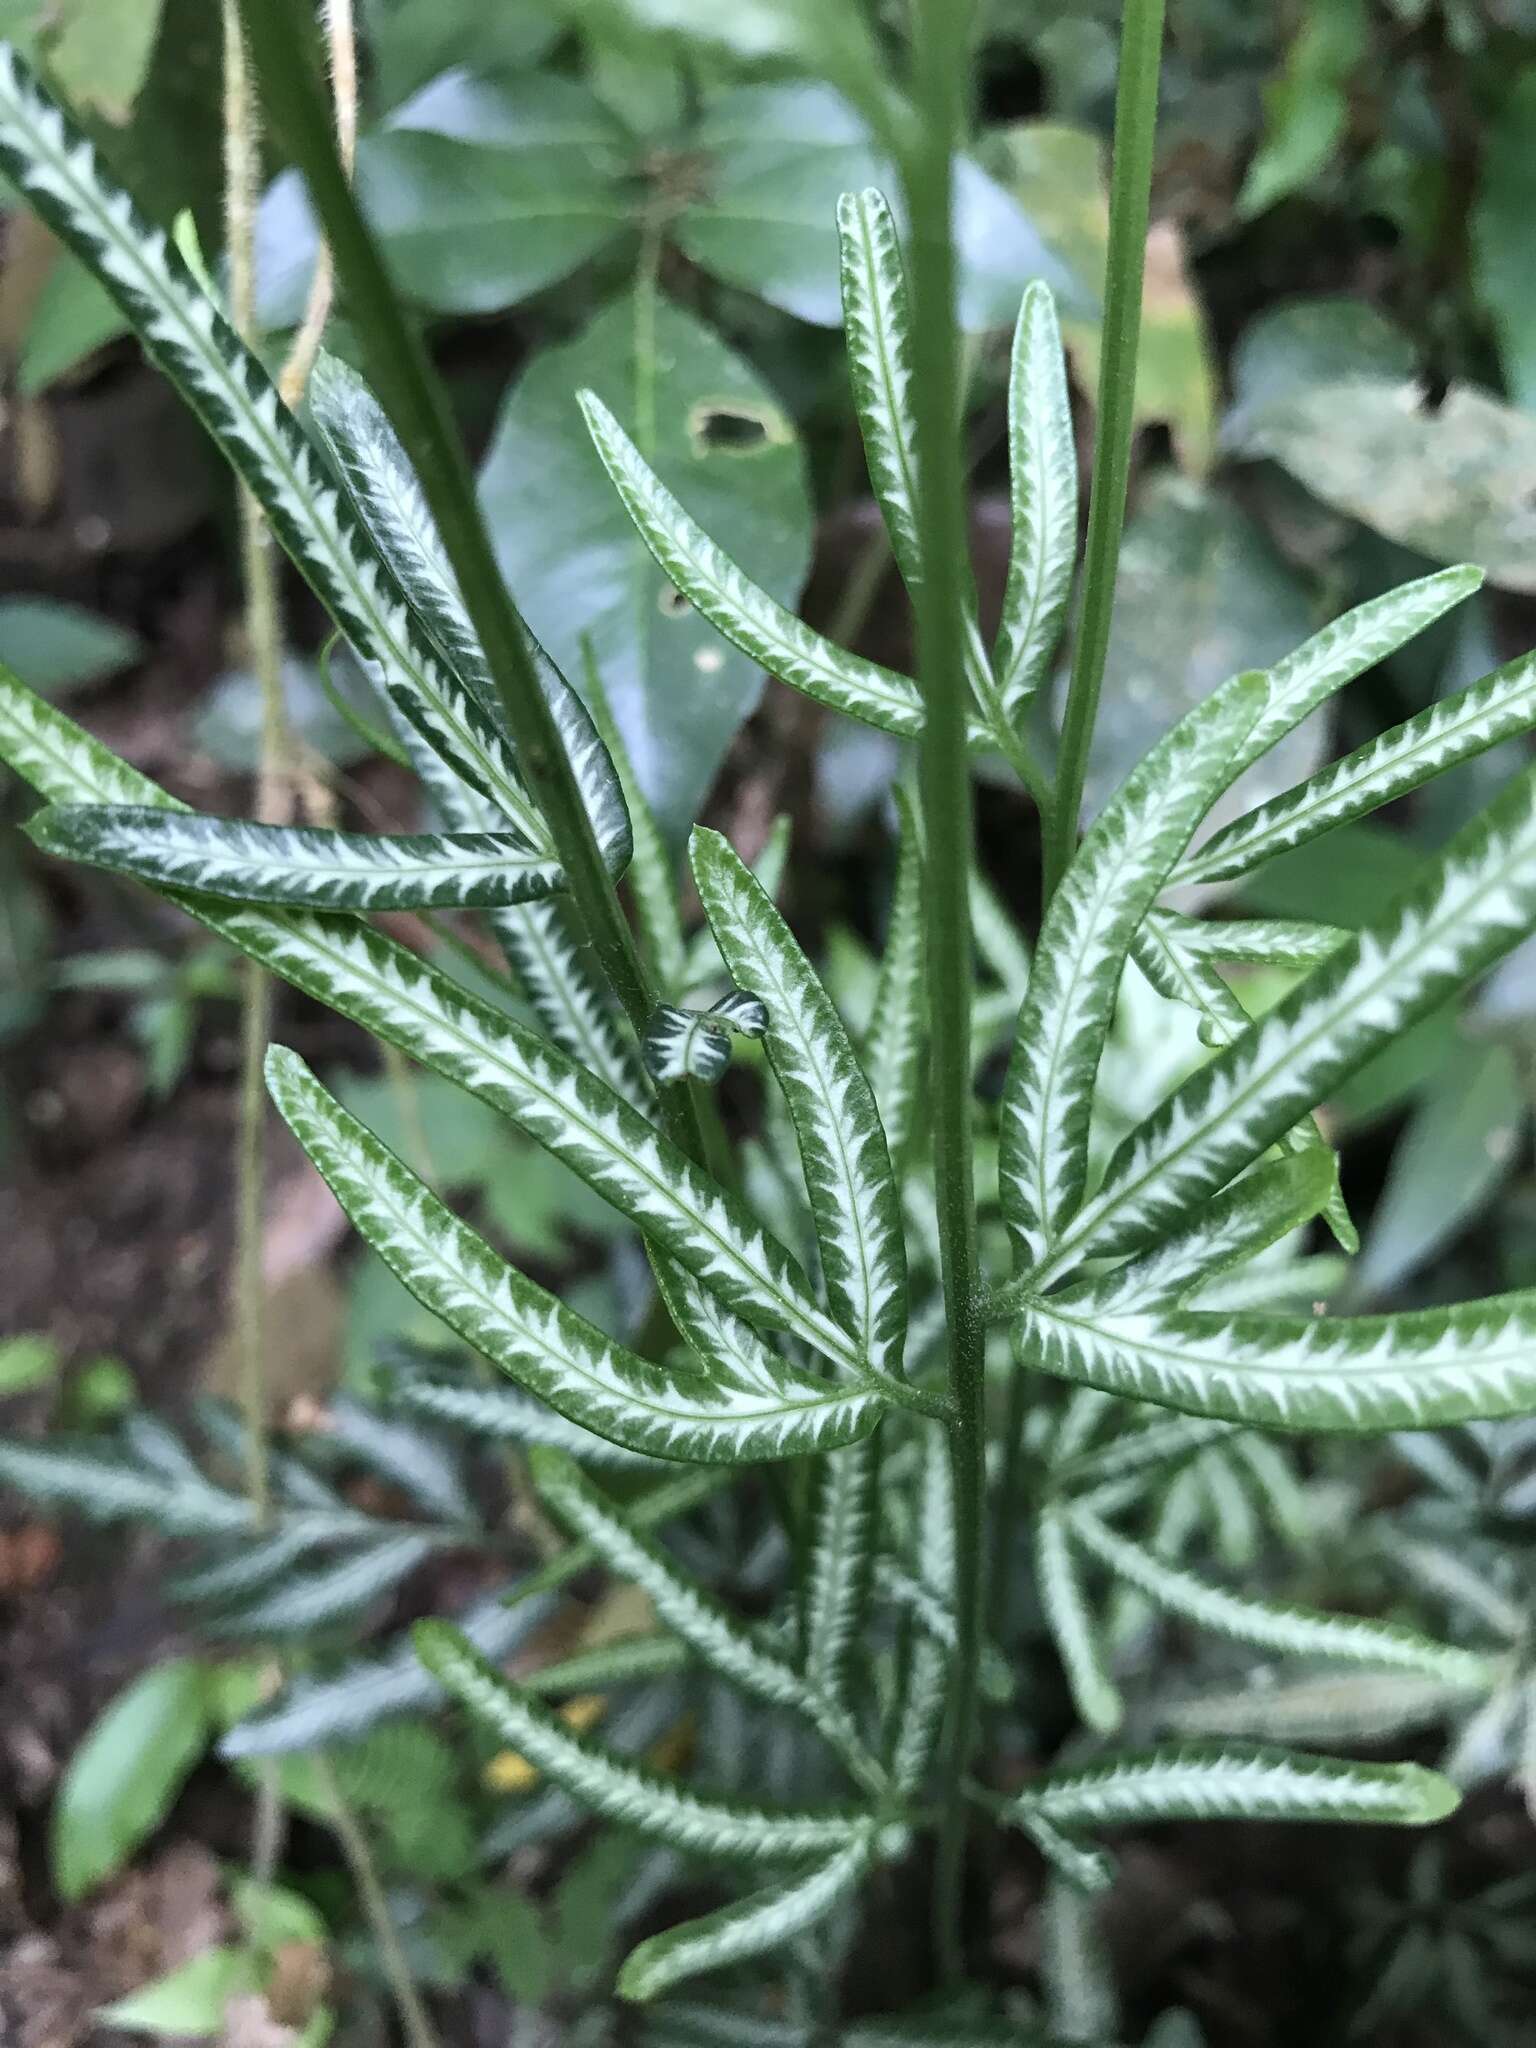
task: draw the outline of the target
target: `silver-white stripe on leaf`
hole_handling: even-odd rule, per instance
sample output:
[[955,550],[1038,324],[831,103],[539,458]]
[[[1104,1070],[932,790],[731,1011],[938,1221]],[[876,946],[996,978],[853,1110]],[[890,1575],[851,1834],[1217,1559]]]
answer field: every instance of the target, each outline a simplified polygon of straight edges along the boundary
[[1053,296],[1045,284],[1033,280],[1024,290],[1013,341],[1009,389],[1009,440],[1013,537],[995,658],[997,688],[1006,717],[1016,725],[1047,677],[1061,639],[1071,593],[1078,538],[1078,467],[1065,357]]
[[1004,1217],[1023,1256],[1037,1263],[1045,1257],[1081,1199],[1087,1178],[1089,1129],[1094,1085],[1129,947],[1167,876],[1215,795],[1230,777],[1230,760],[1250,729],[1264,690],[1261,678],[1239,677],[1165,736],[1128,779],[1091,828],[1048,908],[1019,1020],[1001,1108],[999,1182]]
[[877,1420],[880,1399],[782,1370],[777,1394],[768,1395],[717,1379],[668,1372],[641,1361],[511,1267],[444,1207],[426,1186],[323,1090],[293,1053],[276,1047],[267,1060],[268,1086],[278,1107],[358,1229],[405,1286],[464,1340],[568,1418],[637,1452],[699,1462],[773,1458],[850,1441]]
[[828,1297],[839,1321],[852,1337],[860,1360],[889,1377],[900,1373],[907,1318],[906,1260],[900,1200],[874,1098],[839,1015],[775,906],[723,838],[700,828],[692,835],[691,854],[696,884],[718,946],[735,983],[759,996],[767,1006],[766,1049],[795,1126]]
[[223,819],[147,806],[60,806],[41,813],[28,827],[36,844],[51,853],[163,887],[175,887],[238,902],[307,906],[356,912],[505,905],[548,894],[563,885],[562,870],[509,834],[374,835]]

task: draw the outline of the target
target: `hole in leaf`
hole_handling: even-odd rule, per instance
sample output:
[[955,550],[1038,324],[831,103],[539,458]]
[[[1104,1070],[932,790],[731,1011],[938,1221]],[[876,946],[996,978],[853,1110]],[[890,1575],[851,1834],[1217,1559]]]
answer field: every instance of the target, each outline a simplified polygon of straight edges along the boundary
[[756,454],[771,445],[784,442],[789,438],[789,430],[783,416],[776,408],[722,400],[699,400],[691,410],[688,419],[689,432],[696,454]]
[[664,583],[658,591],[657,598],[657,606],[665,617],[684,617],[692,610],[691,602],[683,593],[670,583]]

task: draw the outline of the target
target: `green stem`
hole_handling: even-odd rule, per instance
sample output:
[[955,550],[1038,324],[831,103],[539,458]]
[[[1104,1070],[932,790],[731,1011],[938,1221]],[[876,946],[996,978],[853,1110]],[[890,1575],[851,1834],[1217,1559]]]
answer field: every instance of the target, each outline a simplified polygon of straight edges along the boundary
[[377,1947],[380,1966],[397,2009],[408,2048],[439,2048],[437,2035],[416,1988],[365,1833],[353,1808],[344,1796],[328,1757],[319,1750],[309,1753],[315,1774],[331,1807],[331,1817]]
[[1164,9],[1164,0],[1125,0],[1116,104],[1107,262],[1092,492],[1085,555],[1083,596],[1063,725],[1056,794],[1045,826],[1044,873],[1047,902],[1063,877],[1075,851],[1084,782],[1110,639],[1115,585],[1127,495]]
[[[495,680],[520,769],[550,829],[571,897],[613,992],[636,1030],[642,1034],[653,1004],[639,952],[600,854],[575,777],[533,663],[526,630],[505,586],[480,512],[471,472],[448,403],[416,327],[406,316],[345,176],[311,57],[311,22],[301,0],[238,0],[270,115],[278,122],[322,225],[373,385],[411,460],[459,583],[463,600]],[[673,1136],[697,1157],[703,1149],[691,1103],[683,1090],[667,1090],[665,1106]]]
[[913,11],[913,96],[919,120],[901,166],[911,228],[914,388],[922,395],[916,422],[922,579],[916,602],[919,675],[926,706],[918,785],[927,843],[924,891],[930,1013],[932,1129],[941,1265],[949,1331],[950,1445],[954,1477],[957,1639],[949,1702],[935,1911],[941,1964],[950,1979],[961,1974],[961,1902],[967,1815],[960,1794],[975,1734],[983,1588],[982,1525],[984,1485],[983,1328],[979,1314],[970,1051],[973,965],[968,895],[972,846],[970,773],[966,742],[968,547],[963,460],[959,437],[961,376],[955,312],[955,264],[951,218],[954,157],[965,127],[969,6],[966,0],[915,0]]

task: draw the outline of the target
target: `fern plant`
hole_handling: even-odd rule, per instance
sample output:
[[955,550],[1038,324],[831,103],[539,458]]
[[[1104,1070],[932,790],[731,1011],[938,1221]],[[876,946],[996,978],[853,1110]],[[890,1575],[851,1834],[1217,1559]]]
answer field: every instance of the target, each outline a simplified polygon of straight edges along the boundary
[[[0,1471],[34,1497],[156,1523],[206,1549],[181,1593],[245,1635],[282,1641],[353,1619],[441,1543],[497,1545],[433,1428],[517,1449],[568,1549],[461,1625],[437,1619],[370,1660],[304,1670],[228,1740],[235,1755],[319,1745],[450,1696],[557,1799],[718,1873],[719,1908],[644,1939],[619,1971],[620,1994],[649,2001],[706,1972],[838,1953],[855,1902],[936,1835],[941,1955],[960,1974],[964,1849],[990,1823],[1026,1836],[1069,1888],[1114,1881],[1103,1835],[1175,1819],[1429,1824],[1455,1806],[1452,1782],[1426,1769],[1255,1743],[1229,1729],[1126,1749],[1098,1589],[1118,1585],[1191,1628],[1262,1651],[1477,1691],[1494,1683],[1489,1657],[1393,1623],[1273,1602],[1218,1584],[1136,1530],[1194,1458],[1232,1453],[1283,1495],[1282,1438],[1425,1430],[1536,1411],[1536,1295],[1353,1319],[1288,1310],[1269,1253],[1320,1217],[1347,1248],[1354,1236],[1315,1109],[1343,1079],[1510,949],[1536,924],[1536,771],[1524,771],[1373,926],[1197,918],[1163,900],[1183,885],[1229,879],[1536,724],[1536,664],[1519,661],[1203,840],[1202,824],[1239,776],[1328,698],[1476,589],[1477,570],[1450,568],[1358,608],[1271,669],[1236,676],[1167,732],[1077,840],[1121,516],[1161,8],[1127,7],[1099,451],[1072,683],[1056,772],[1044,768],[1034,715],[1058,654],[1077,562],[1077,476],[1065,366],[1050,294],[1025,293],[1010,362],[1013,553],[998,636],[983,637],[964,561],[948,189],[962,102],[965,10],[934,0],[915,9],[912,107],[871,86],[904,180],[911,280],[896,211],[873,191],[839,209],[851,382],[873,485],[919,618],[918,680],[837,648],[771,600],[693,521],[600,400],[582,399],[594,444],[636,526],[676,589],[731,642],[793,689],[911,743],[919,801],[904,805],[889,932],[869,1028],[855,1037],[775,900],[778,884],[701,828],[687,851],[705,930],[688,938],[676,872],[591,675],[580,694],[533,641],[499,580],[437,388],[335,161],[311,77],[290,55],[295,8],[245,0],[252,53],[325,224],[375,388],[337,360],[316,373],[308,422],[292,416],[218,304],[12,51],[0,54],[0,166],[107,288],[258,500],[294,563],[372,674],[439,826],[402,838],[226,822],[186,810],[6,673],[0,680],[0,753],[45,802],[28,829],[46,851],[140,879],[276,975],[503,1114],[619,1211],[649,1258],[658,1310],[625,1341],[517,1270],[283,1048],[267,1064],[272,1099],[366,1241],[495,1381],[412,1363],[393,1377],[393,1416],[351,1411],[352,1448],[388,1470],[413,1511],[386,1527],[292,1464],[266,1529],[169,1435],[142,1427],[122,1445],[9,1444]],[[729,1742],[693,1780],[635,1759],[649,1738],[578,1732],[549,1699],[668,1682],[685,1671],[788,1743],[786,1796],[729,1784]],[[1004,1786],[977,1730],[1015,1684],[1010,1576],[1030,1571],[1083,1726],[1063,1756]],[[1000,753],[1037,798],[1051,886],[1031,958],[973,871],[968,757]],[[501,1668],[530,1604],[592,1561],[646,1595],[655,1633],[524,1683]],[[1102,1087],[1119,1005],[1152,1001],[1189,1026],[1192,1071],[1107,1147]],[[525,998],[526,1023],[367,921],[385,907],[478,914]],[[777,1560],[767,1614],[733,1607],[723,1547],[698,1531],[733,1486]],[[773,1081],[760,1137],[733,1148],[709,1088],[737,1044]],[[1292,992],[1251,1022],[1219,971],[1234,960],[1294,969]],[[995,1128],[973,1087],[1002,1000],[1018,1008]],[[997,2020],[962,1998],[931,2038],[987,2040]],[[973,1005],[973,945],[999,985]]]

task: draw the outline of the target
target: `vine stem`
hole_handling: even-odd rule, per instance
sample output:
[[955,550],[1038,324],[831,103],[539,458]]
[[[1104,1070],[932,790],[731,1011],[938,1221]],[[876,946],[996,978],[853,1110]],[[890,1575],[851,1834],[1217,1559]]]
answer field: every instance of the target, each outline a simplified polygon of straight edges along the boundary
[[331,1817],[377,1946],[380,1963],[410,2048],[439,2048],[436,2032],[415,1985],[363,1827],[343,1793],[328,1757],[320,1750],[311,1753],[314,1769],[331,1807]]
[[[238,0],[269,115],[280,127],[322,225],[373,386],[408,454],[458,580],[465,608],[487,657],[522,774],[549,827],[572,901],[607,983],[638,1034],[643,1034],[654,1000],[639,950],[604,864],[570,763],[535,668],[526,630],[506,588],[478,504],[473,479],[446,397],[417,328],[405,313],[346,177],[310,60],[312,26],[301,0]],[[682,1087],[661,1091],[669,1134],[698,1160],[703,1141],[692,1101]]]
[[942,1967],[949,1978],[960,1976],[966,1810],[961,1794],[975,1734],[983,1591],[984,1421],[983,1329],[979,1300],[970,1055],[973,965],[969,905],[973,805],[967,747],[966,597],[969,578],[964,468],[960,444],[961,370],[955,308],[956,275],[952,230],[953,161],[966,124],[969,0],[914,0],[912,91],[918,117],[902,155],[902,174],[911,228],[914,390],[921,395],[916,424],[922,581],[916,601],[919,676],[926,708],[918,784],[927,842],[924,888],[930,1019],[933,1148],[942,1272],[949,1334],[950,1450],[954,1478],[957,1635],[945,1737],[934,1926]]
[[1116,99],[1106,277],[1092,488],[1084,565],[1084,588],[1064,717],[1056,789],[1044,833],[1044,892],[1049,903],[1075,852],[1084,783],[1109,645],[1117,570],[1127,497],[1165,0],[1125,0]]

